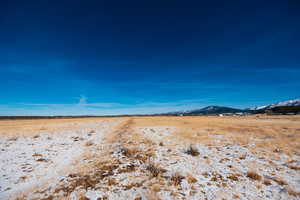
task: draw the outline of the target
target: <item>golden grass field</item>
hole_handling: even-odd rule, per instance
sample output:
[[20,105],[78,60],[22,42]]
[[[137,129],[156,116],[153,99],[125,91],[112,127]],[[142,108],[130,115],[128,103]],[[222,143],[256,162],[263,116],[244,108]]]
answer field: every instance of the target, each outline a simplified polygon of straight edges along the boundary
[[[182,117],[160,116],[137,117],[95,118],[23,120],[0,120],[0,131],[2,163],[0,177],[5,178],[5,182],[0,183],[0,199],[133,199],[280,199],[298,199],[300,194],[300,116],[282,116],[253,115],[249,116],[186,116]],[[12,173],[3,166],[15,168]],[[57,174],[52,176],[52,170]]]

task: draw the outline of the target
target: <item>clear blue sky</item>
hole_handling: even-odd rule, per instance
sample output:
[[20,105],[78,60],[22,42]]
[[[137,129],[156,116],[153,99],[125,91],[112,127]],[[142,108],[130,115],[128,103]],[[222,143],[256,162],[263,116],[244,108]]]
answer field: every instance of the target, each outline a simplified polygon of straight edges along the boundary
[[296,1],[208,1],[127,1],[12,1],[0,3],[0,115],[58,115],[154,113],[198,108],[210,105],[219,105],[243,108],[296,98],[300,97],[300,4]]

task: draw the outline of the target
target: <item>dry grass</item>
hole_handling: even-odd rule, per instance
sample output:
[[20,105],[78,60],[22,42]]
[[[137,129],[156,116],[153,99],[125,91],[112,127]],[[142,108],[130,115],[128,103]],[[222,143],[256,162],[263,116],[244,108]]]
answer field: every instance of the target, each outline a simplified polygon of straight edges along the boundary
[[286,181],[278,177],[272,177],[271,179],[277,183],[277,184],[282,185],[288,185]]
[[239,178],[238,177],[242,175],[238,174],[230,174],[227,178],[233,181],[239,181]]
[[271,182],[270,179],[264,178],[263,184],[267,185],[268,186],[273,184]]
[[287,193],[292,196],[299,197],[300,197],[300,192],[295,191],[295,190],[290,187],[286,187]]
[[200,154],[197,148],[196,148],[191,145],[190,146],[186,151],[185,153],[193,156],[198,156]]
[[149,164],[146,168],[146,170],[150,172],[152,177],[158,177],[162,172],[162,170],[154,164],[150,163],[152,164]]
[[108,117],[98,118],[94,117],[96,118],[85,118],[63,119],[49,119],[27,120],[0,120],[0,137],[27,136],[33,136],[39,133],[40,133],[41,129],[48,131],[46,132],[51,132],[67,130],[75,130],[82,127],[87,123],[92,122],[107,121],[125,119],[125,120],[129,118],[110,118]]
[[[135,118],[136,125],[140,127],[147,126],[175,126],[178,130],[174,135],[180,141],[187,141],[200,142],[204,144],[215,144],[214,137],[211,133],[219,133],[217,134],[226,138],[219,143],[228,142],[241,145],[247,145],[250,143],[255,143],[254,150],[256,147],[273,150],[277,148],[286,153],[291,153],[295,152],[299,149],[300,137],[300,116],[268,116],[260,115],[258,116],[248,116],[238,117],[230,116],[226,117],[208,116],[175,117],[151,117]],[[252,137],[258,140],[253,141]],[[288,129],[283,129],[284,127],[288,127]]]
[[44,155],[37,153],[35,153],[31,156],[36,157],[40,157]]
[[134,156],[139,152],[138,149],[134,148],[130,148],[132,149],[124,147],[122,149],[121,147],[121,152],[124,156],[129,157],[133,157]]
[[8,141],[17,141],[18,139],[18,137],[16,136],[14,136],[10,138],[9,137]]
[[33,138],[36,139],[40,137],[40,135],[34,135]]
[[85,144],[85,146],[91,146],[95,144],[91,141],[87,141]]
[[259,181],[263,178],[256,172],[251,170],[247,172],[247,177],[252,179],[253,180]]
[[197,183],[197,179],[193,176],[190,174],[188,174],[187,177],[186,177],[189,184]]
[[300,170],[300,167],[292,164],[288,164],[287,167],[291,168],[289,169],[298,170],[296,171]]
[[181,175],[177,172],[171,176],[171,180],[172,184],[176,186],[180,185],[182,181],[185,177]]

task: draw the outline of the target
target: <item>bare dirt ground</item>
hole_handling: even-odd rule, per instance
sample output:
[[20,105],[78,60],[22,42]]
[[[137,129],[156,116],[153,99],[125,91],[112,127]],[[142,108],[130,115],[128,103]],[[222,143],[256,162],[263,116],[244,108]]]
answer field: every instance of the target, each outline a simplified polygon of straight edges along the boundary
[[230,117],[153,117],[107,118],[32,120],[14,120],[0,121],[0,199],[77,199],[81,200],[90,199],[149,199],[259,199],[300,199],[300,116],[262,116]]

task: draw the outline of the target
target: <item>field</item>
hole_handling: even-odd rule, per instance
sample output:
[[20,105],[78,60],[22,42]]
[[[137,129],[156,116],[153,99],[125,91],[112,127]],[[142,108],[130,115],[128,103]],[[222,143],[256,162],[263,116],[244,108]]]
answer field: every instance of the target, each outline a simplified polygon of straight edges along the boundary
[[180,117],[162,117],[85,118],[71,119],[10,120],[0,120],[0,199],[76,199],[80,200],[95,199],[132,199],[136,200],[179,199],[195,200],[204,199],[300,199],[300,116],[279,116],[254,115],[250,116],[228,116],[224,117],[210,116]]

